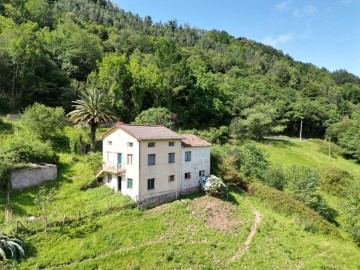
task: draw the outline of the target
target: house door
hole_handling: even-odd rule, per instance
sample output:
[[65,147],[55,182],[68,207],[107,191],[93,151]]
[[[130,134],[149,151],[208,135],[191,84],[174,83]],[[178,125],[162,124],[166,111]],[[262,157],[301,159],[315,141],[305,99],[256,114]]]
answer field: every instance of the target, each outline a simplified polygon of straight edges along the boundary
[[122,153],[119,153],[118,156],[118,169],[121,169],[122,167]]
[[119,191],[121,191],[121,187],[122,177],[120,176],[118,176],[118,185]]

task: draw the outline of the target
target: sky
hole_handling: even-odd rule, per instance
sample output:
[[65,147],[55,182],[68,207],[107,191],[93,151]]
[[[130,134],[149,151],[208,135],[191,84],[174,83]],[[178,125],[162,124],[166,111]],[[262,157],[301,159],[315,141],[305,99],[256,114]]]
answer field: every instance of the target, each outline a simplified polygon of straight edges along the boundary
[[324,67],[330,71],[344,69],[360,77],[360,0],[296,0],[262,0],[223,0],[219,1],[211,0],[111,0],[125,10],[137,14],[143,18],[147,15],[151,16],[153,22],[165,22],[176,19],[179,24],[187,24],[193,27],[208,30],[224,30],[235,37],[243,37],[272,46],[288,54],[296,60],[306,63],[311,63],[320,68]]

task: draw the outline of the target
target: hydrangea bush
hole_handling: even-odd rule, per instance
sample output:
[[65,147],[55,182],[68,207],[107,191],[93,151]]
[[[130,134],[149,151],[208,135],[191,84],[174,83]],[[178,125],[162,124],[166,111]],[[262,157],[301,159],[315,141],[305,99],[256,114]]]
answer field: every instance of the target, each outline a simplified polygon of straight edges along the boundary
[[207,194],[211,196],[217,197],[224,198],[227,196],[228,192],[228,188],[221,178],[219,178],[213,175],[212,175],[208,177],[205,176],[200,179],[200,184],[203,191]]

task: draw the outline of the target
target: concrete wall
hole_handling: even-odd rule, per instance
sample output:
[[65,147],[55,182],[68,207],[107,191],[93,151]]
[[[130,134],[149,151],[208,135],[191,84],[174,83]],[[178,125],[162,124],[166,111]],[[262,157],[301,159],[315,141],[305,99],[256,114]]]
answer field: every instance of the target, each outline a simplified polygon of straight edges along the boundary
[[[181,176],[180,174],[181,170],[181,139],[175,140],[166,140],[144,141],[140,141],[140,162],[139,197],[140,200],[156,196],[160,196],[166,194],[179,191]],[[148,165],[148,154],[155,154],[155,165]],[[155,179],[155,188],[148,190],[148,180],[153,178]],[[175,153],[175,163],[168,163],[168,153]],[[155,147],[148,147],[148,143],[155,142]],[[169,176],[175,175],[174,181],[169,181]],[[174,142],[174,146],[169,146],[169,142]]]
[[33,167],[16,170],[11,173],[11,185],[13,189],[20,189],[33,186],[39,185],[47,181],[53,180],[57,178],[57,165],[45,164],[47,165],[34,165]]
[[157,196],[143,199],[139,201],[138,202],[138,206],[142,208],[150,208],[158,206],[162,204],[171,202],[176,200],[180,198],[183,196],[193,193],[199,192],[200,191],[200,187],[193,187],[195,188],[191,188],[184,190],[180,192],[172,192]]
[[[182,177],[181,184],[182,182],[181,190],[185,189],[194,188],[199,186],[199,181],[201,177],[199,174],[200,171],[205,170],[205,175],[208,176],[210,175],[210,147],[183,147],[182,150],[182,168],[181,179]],[[191,151],[191,161],[185,161],[185,151]],[[185,179],[185,173],[191,172],[191,179]]]

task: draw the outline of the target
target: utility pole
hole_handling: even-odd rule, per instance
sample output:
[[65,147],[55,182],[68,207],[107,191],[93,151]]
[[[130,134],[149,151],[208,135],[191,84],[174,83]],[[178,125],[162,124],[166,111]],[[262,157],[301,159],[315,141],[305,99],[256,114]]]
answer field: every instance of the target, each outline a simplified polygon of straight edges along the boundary
[[300,136],[299,140],[301,141],[302,139],[302,132],[303,122],[301,119],[300,128]]
[[327,141],[329,141],[328,146],[328,152],[329,160],[331,160],[331,140],[329,136],[329,140]]

